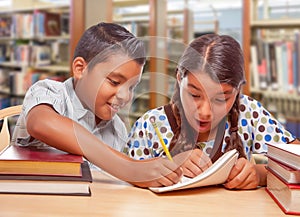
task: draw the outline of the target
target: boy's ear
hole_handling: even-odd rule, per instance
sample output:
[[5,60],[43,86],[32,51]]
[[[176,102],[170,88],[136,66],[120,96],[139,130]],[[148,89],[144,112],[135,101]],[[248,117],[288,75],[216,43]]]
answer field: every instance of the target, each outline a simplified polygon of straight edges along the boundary
[[181,81],[181,77],[180,73],[177,72],[176,77],[178,83],[179,85]]
[[80,79],[82,76],[84,72],[84,68],[85,69],[87,64],[86,64],[85,60],[81,57],[77,57],[73,60],[72,67],[73,77],[76,79]]

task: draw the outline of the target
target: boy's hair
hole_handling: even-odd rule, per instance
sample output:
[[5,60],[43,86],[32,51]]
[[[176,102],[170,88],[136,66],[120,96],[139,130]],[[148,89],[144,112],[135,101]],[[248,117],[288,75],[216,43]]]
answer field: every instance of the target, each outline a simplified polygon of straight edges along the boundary
[[[208,74],[212,80],[218,83],[226,83],[239,90],[241,86],[245,82],[244,75],[244,60],[243,53],[239,44],[236,40],[229,36],[225,35],[221,36],[216,34],[207,34],[193,40],[185,50],[179,61],[178,66],[176,70],[183,79],[189,72],[199,72]],[[172,142],[177,142],[187,141],[185,145],[190,146],[190,144],[195,144],[197,138],[198,132],[195,132],[186,120],[180,98],[180,92],[178,83],[176,83],[175,90],[171,100],[171,103],[175,105],[175,113],[176,119],[180,122],[178,125],[181,129],[177,130],[170,145],[176,147]],[[239,104],[239,94],[238,94],[232,107],[229,113],[230,129],[230,139],[226,141],[226,146],[225,151],[227,151],[235,148],[240,152],[240,157],[245,157],[242,142],[237,132],[238,128]]]
[[93,67],[97,63],[103,62],[107,60],[111,55],[116,54],[125,54],[139,64],[144,66],[146,59],[146,55],[144,43],[123,27],[117,24],[111,23],[106,23],[102,22],[88,28],[83,34],[80,39],[75,49],[73,60],[77,57],[81,57],[87,62],[85,63],[90,63],[88,67]]

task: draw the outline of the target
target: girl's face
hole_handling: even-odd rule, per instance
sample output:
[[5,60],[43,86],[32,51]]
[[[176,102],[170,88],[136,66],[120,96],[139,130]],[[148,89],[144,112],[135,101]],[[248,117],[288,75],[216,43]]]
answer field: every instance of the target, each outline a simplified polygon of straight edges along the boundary
[[198,137],[198,141],[206,141],[210,139],[214,138],[216,131],[218,125],[223,118],[227,115],[231,108],[235,100],[238,93],[237,89],[225,83],[217,83],[210,78],[208,74],[202,73],[196,72],[198,73],[189,73],[183,78],[177,77],[180,88],[180,95],[185,115],[190,125],[199,133]]
[[132,100],[134,88],[136,87],[140,80],[143,67],[133,60],[129,58],[124,55],[114,55],[105,62],[99,63],[92,68],[89,72],[85,73],[85,80],[84,85],[80,85],[85,87],[86,99],[85,97],[84,104],[87,106],[95,113],[96,117],[96,122],[98,123],[102,120],[109,120],[122,108],[129,102]]

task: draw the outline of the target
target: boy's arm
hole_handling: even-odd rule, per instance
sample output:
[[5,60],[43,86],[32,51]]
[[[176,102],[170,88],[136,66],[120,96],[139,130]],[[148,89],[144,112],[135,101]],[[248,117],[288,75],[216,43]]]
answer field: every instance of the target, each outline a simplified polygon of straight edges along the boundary
[[29,134],[35,138],[49,145],[61,150],[76,154],[85,156],[90,161],[107,172],[116,177],[139,186],[143,187],[167,185],[171,185],[178,182],[181,178],[182,172],[181,168],[177,166],[177,164],[166,159],[156,158],[150,160],[140,161],[136,161],[117,151],[109,147],[79,124],[66,117],[59,115],[50,105],[42,104],[31,109],[26,118],[26,124]]

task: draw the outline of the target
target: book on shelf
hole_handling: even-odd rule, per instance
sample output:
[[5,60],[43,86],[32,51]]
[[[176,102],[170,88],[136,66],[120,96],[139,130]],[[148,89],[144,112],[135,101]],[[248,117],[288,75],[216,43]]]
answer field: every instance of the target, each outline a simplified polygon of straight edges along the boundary
[[293,184],[300,184],[300,170],[296,170],[290,167],[283,164],[275,159],[271,158],[273,157],[268,157],[268,161],[267,166],[268,170],[270,170],[280,176],[285,182]]
[[59,13],[55,13],[45,12],[44,27],[45,31],[45,35],[48,36],[57,36],[61,35],[61,17]]
[[194,188],[223,184],[225,183],[229,175],[232,168],[235,164],[238,157],[238,153],[235,148],[232,150],[225,153],[207,169],[204,172],[193,178],[190,178],[183,176],[181,181],[173,185],[164,187],[150,187],[149,189],[154,192],[159,193],[178,190]]
[[81,167],[81,163],[83,163],[83,157],[78,155],[70,154],[54,148],[50,146],[33,146],[23,147],[15,145],[9,145],[5,150],[0,153],[0,174],[12,174],[35,175],[40,175],[81,176],[82,174]]
[[257,63],[258,71],[257,69],[259,76],[259,85],[260,89],[267,89],[268,85],[267,72],[267,64],[266,53],[264,50],[266,46],[264,46],[264,42],[262,40],[258,40],[256,45],[257,47],[257,59],[258,57]]
[[14,175],[0,174],[0,194],[37,194],[66,195],[70,195],[91,196],[90,185],[92,181],[92,177],[89,165],[87,161],[85,161],[81,164],[82,172],[82,176],[77,177],[75,176],[65,176],[33,175]]
[[300,144],[284,144],[286,143],[278,144],[273,144],[267,143],[268,147],[268,156],[273,159],[275,159],[283,164],[292,168],[296,170],[300,170]]
[[271,197],[277,204],[282,210],[284,213],[289,214],[300,215],[300,184],[291,184],[286,182],[280,177],[274,173],[270,170],[268,174],[267,175],[267,187],[265,188]]

